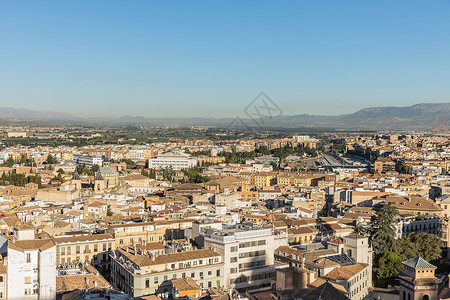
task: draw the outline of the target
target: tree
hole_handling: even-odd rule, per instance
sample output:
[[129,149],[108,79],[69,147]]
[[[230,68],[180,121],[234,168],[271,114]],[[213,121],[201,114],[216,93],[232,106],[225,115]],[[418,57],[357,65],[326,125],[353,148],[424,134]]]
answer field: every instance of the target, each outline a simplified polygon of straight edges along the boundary
[[407,260],[419,256],[429,262],[436,262],[441,258],[442,254],[442,242],[437,236],[433,234],[429,234],[425,232],[419,233],[412,233],[406,236],[403,236],[400,242],[400,247],[402,251],[401,256],[402,260]]
[[375,268],[375,272],[377,279],[377,285],[386,287],[388,283],[392,282],[395,277],[402,269],[402,263],[400,257],[395,253],[390,251],[383,254],[380,259],[378,263],[378,267]]
[[107,208],[107,216],[112,216],[113,214],[112,210],[111,209],[111,205],[108,205]]
[[399,244],[396,238],[396,220],[395,218],[398,214],[398,210],[390,204],[385,205],[378,211],[376,216],[372,218],[371,223],[371,229],[372,233],[371,238],[372,245],[375,257],[375,262],[385,253],[390,252],[399,253]]
[[55,158],[50,154],[47,157],[46,162],[45,160],[44,164],[55,164],[57,163],[57,159]]

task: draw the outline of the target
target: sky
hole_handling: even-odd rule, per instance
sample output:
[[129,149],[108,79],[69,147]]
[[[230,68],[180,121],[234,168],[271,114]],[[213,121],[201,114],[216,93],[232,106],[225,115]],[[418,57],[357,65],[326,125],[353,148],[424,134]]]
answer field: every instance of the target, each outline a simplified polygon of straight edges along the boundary
[[354,112],[362,108],[377,106],[406,106],[427,102],[450,102],[450,1],[399,0],[279,1],[252,0],[176,1],[124,0],[22,1],[0,1],[0,106],[65,112],[84,117],[101,116],[118,117],[124,115],[155,117],[241,117],[245,108],[263,90],[286,115],[299,114],[333,115]]

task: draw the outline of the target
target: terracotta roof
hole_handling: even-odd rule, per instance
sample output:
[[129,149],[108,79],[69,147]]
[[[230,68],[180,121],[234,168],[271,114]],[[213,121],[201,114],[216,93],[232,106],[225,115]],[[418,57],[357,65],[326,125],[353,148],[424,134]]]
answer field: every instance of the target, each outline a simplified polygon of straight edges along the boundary
[[354,276],[358,273],[360,272],[368,266],[368,264],[362,263],[357,263],[357,264],[345,266],[338,267],[334,269],[325,275],[324,277],[330,279],[337,281],[338,280],[347,280]]
[[119,249],[120,252],[139,266],[143,267],[147,266],[165,264],[171,263],[182,262],[189,260],[201,259],[206,258],[210,258],[220,256],[220,254],[210,249],[204,249],[189,251],[166,254],[163,254],[155,257],[154,261],[151,256],[145,255],[133,255],[122,249]]
[[179,291],[184,291],[201,290],[200,286],[191,278],[189,277],[187,278],[183,278],[171,280],[172,285]]
[[102,289],[107,289],[112,287],[106,280],[101,277],[94,274],[82,274],[84,275],[79,275],[57,276],[56,279],[56,288],[57,292],[66,292],[76,290],[95,289],[93,288]]
[[8,243],[8,248],[23,252],[23,251],[28,250],[37,250],[44,251],[51,248],[55,246],[55,243],[50,239],[36,239],[32,240],[19,240],[12,242]]
[[111,234],[107,233],[108,234],[93,234],[78,236],[71,236],[55,237],[54,240],[56,244],[71,243],[80,242],[101,241],[110,239],[114,239],[114,238]]

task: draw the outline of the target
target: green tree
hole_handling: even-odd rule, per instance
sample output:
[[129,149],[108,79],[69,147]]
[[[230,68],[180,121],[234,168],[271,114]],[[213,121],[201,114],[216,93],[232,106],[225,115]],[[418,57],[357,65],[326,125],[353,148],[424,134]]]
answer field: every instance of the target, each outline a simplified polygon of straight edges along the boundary
[[419,256],[429,262],[436,262],[440,259],[442,255],[442,251],[441,247],[443,246],[442,242],[437,236],[433,234],[429,234],[425,232],[419,233],[412,233],[406,236],[403,236],[400,241],[401,255],[402,260],[407,260]]
[[112,210],[111,209],[111,205],[108,205],[107,208],[107,216],[112,216],[113,214]]
[[375,269],[375,272],[377,280],[377,286],[381,286],[385,287],[392,282],[395,277],[402,269],[402,265],[400,257],[395,253],[390,251],[383,254],[379,260],[378,265]]
[[399,243],[396,237],[396,217],[398,214],[398,209],[389,204],[383,206],[371,220],[371,240],[374,253],[375,257],[375,263],[385,253],[390,252],[399,253]]

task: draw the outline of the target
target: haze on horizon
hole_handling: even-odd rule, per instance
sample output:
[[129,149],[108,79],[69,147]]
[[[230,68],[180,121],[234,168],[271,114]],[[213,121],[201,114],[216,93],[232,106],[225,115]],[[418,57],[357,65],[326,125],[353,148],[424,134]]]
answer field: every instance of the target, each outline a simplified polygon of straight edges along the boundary
[[85,117],[91,116],[200,117],[232,117],[240,115],[248,104],[263,90],[287,114],[335,115],[354,112],[362,108],[377,106],[407,106],[419,103],[448,103],[450,98],[450,1],[429,1],[297,1],[279,3],[275,1],[179,1],[167,2],[145,1],[4,1],[0,3],[0,25],[3,30],[0,40],[0,106],[65,112]]

